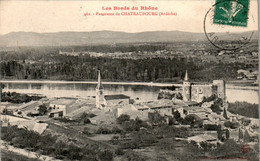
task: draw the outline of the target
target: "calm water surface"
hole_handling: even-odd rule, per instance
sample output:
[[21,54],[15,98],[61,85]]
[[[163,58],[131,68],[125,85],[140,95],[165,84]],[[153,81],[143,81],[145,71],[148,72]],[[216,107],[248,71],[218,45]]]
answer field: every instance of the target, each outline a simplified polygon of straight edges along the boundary
[[[3,83],[7,86],[3,89],[3,93],[7,91],[21,93],[29,93],[40,94],[44,95],[48,97],[78,97],[95,96],[95,90],[96,84],[78,83],[26,83]],[[106,95],[113,94],[124,94],[129,96],[134,99],[138,97],[143,100],[152,100],[156,99],[159,91],[161,87],[157,86],[135,85],[125,85],[119,84],[121,85],[111,84],[104,84],[105,92]],[[259,103],[259,94],[257,90],[245,89],[232,89],[228,88],[226,91],[227,98],[229,102],[242,101],[246,101],[250,103]]]

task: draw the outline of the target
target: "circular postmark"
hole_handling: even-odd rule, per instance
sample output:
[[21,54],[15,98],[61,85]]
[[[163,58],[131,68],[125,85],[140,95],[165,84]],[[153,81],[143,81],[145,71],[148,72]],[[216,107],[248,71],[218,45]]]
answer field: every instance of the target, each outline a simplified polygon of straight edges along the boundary
[[208,10],[205,16],[203,24],[205,34],[210,43],[214,46],[222,50],[237,50],[243,47],[250,42],[252,38],[256,31],[250,31],[256,24],[253,16],[249,15],[248,8],[249,3],[245,1],[233,0],[217,0],[215,4]]

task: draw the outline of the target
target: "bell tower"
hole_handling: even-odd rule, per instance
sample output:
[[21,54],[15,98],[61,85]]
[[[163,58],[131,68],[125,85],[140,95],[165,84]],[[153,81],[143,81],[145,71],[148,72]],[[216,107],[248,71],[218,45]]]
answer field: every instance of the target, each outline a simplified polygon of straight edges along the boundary
[[96,107],[98,108],[102,108],[101,105],[104,104],[104,88],[101,82],[101,77],[100,70],[98,70],[98,83],[96,89]]
[[186,69],[185,77],[183,83],[183,93],[182,91],[183,97],[183,101],[191,101],[191,82],[189,81],[188,74],[187,70]]

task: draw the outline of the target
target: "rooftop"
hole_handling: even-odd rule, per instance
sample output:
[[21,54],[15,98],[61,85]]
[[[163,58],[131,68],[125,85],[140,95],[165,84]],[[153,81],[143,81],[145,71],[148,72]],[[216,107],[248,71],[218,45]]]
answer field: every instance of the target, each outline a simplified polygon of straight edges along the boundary
[[214,141],[218,140],[214,137],[210,135],[204,134],[199,135],[193,136],[188,138],[188,140],[193,141],[191,140],[198,142],[210,141]]
[[50,104],[54,104],[63,105],[67,105],[71,104],[75,102],[75,99],[67,99],[61,98],[63,99],[57,99],[53,101],[50,102]]
[[188,106],[194,106],[200,104],[198,102],[192,101],[186,101],[188,102],[183,102]]
[[166,99],[162,99],[160,100],[154,101],[144,102],[137,104],[136,105],[137,108],[140,109],[144,109],[148,108],[146,109],[150,108],[152,109],[165,108],[169,108],[173,106],[174,106],[173,101],[171,100]]
[[120,94],[116,94],[118,95],[106,95],[103,97],[107,100],[111,100],[122,99],[130,99],[130,97],[126,95]]

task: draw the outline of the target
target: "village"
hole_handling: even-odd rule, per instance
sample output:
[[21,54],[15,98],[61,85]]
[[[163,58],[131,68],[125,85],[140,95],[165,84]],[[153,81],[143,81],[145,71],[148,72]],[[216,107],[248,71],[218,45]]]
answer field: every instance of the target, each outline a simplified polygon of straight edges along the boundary
[[[122,122],[133,120],[139,120],[148,126],[158,126],[162,124],[167,124],[176,128],[185,129],[186,135],[180,136],[176,136],[176,140],[189,143],[194,142],[200,147],[205,143],[215,146],[222,143],[225,139],[231,139],[239,143],[245,143],[250,146],[258,145],[259,129],[259,119],[247,117],[232,113],[228,111],[228,103],[226,99],[225,88],[225,81],[221,80],[214,80],[213,83],[194,83],[189,79],[187,70],[182,84],[178,87],[172,87],[162,88],[158,96],[158,100],[148,101],[139,100],[138,97],[133,99],[128,96],[121,93],[113,95],[105,95],[106,91],[102,84],[101,75],[99,70],[98,77],[98,83],[96,89],[96,96],[80,97],[74,97],[50,98],[44,97],[39,100],[21,104],[15,104],[8,102],[2,102],[1,107],[2,113],[1,117],[2,127],[11,126],[16,126],[34,131],[42,135],[46,133],[57,133],[60,135],[67,135],[68,131],[73,130],[81,135],[87,135],[88,138],[95,141],[110,143],[115,140],[119,142],[126,139],[131,139],[131,135],[127,134],[127,132],[122,134],[123,129],[118,124],[125,126]],[[147,126],[141,126],[140,129],[145,130]]]

